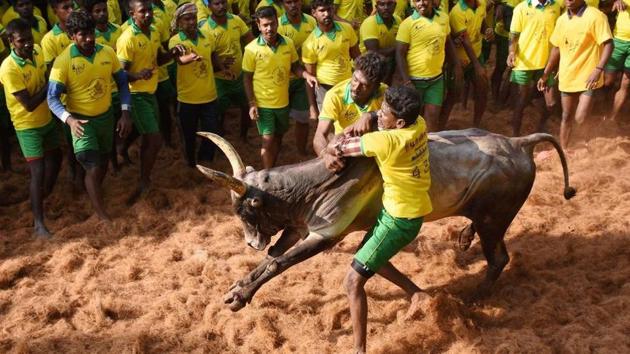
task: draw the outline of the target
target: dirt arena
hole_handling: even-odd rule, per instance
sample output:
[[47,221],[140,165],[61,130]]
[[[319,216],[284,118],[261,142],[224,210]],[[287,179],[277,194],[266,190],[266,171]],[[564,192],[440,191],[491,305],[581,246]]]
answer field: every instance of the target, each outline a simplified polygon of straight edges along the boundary
[[[72,197],[65,164],[54,194],[46,202],[47,223],[55,238],[47,242],[31,237],[31,217],[27,186],[28,172],[17,152],[13,155],[17,172],[0,174],[0,352],[33,353],[63,352],[122,353],[164,352],[253,353],[283,352],[320,353],[352,352],[352,330],[342,280],[363,233],[351,234],[333,249],[298,265],[263,286],[249,306],[234,314],[221,301],[230,284],[246,274],[265,255],[245,246],[239,222],[230,211],[228,191],[213,186],[198,172],[185,167],[179,150],[163,149],[154,174],[155,189],[146,198],[129,208],[123,202],[134,188],[138,174],[137,165],[125,168],[117,177],[108,176],[105,187],[106,205],[115,219],[113,226],[97,222],[86,196]],[[508,231],[506,239],[511,260],[490,297],[473,305],[466,302],[485,272],[485,262],[477,239],[466,253],[457,250],[457,232],[466,224],[465,219],[453,218],[424,225],[421,236],[394,259],[393,263],[434,296],[426,317],[404,320],[409,303],[402,292],[377,276],[368,283],[369,307],[368,348],[373,353],[449,352],[454,353],[601,353],[630,351],[630,179],[630,129],[616,131],[601,123],[595,114],[569,152],[571,182],[579,192],[570,202],[562,198],[561,166],[556,156],[538,163],[537,178],[530,197]],[[259,168],[258,141],[254,129],[250,130],[251,146],[235,142],[236,123],[231,122],[228,138],[235,143],[245,162]],[[482,127],[500,133],[509,133],[509,112],[487,113]],[[449,128],[462,128],[470,124],[470,114],[458,106]],[[299,162],[290,134],[280,159],[281,164]],[[534,110],[527,108],[525,133],[533,132],[536,121]],[[223,155],[211,167],[230,171]],[[558,118],[554,117],[549,131],[558,133]],[[139,161],[136,148],[132,149],[132,159]]]

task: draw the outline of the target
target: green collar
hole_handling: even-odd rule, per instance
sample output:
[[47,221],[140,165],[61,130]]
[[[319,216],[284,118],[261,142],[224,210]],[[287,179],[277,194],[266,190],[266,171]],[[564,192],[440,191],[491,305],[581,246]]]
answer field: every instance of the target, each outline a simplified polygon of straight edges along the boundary
[[[342,31],[342,29],[340,25],[335,21],[333,21],[333,30],[330,31],[325,33],[328,38],[333,41],[334,41],[336,36],[336,32],[338,32]],[[320,26],[316,26],[313,32],[316,37],[318,38],[322,36],[324,34],[319,27]]]
[[73,43],[70,47],[70,54],[71,58],[80,57],[82,57],[86,59],[92,64],[97,52],[98,53],[101,49],[102,50],[103,46],[99,44],[95,44],[95,49],[93,53],[88,57],[84,56],[78,49],[76,45],[76,44]]
[[286,42],[283,36],[278,34],[277,35],[279,36],[277,48],[269,45],[268,44],[261,35],[258,36],[257,43],[260,46],[267,46],[275,53],[280,46],[286,44]]
[[65,32],[59,27],[58,23],[57,23],[53,26],[52,31],[55,36],[56,34],[56,36],[61,34]]
[[[139,28],[133,19],[129,18],[131,19],[129,19],[132,30],[135,35],[143,33],[142,29]],[[152,24],[150,27],[150,32],[156,31]]]
[[[207,22],[212,29],[215,29],[218,25],[218,23],[212,19],[212,16],[208,16],[207,21]],[[224,25],[220,25],[224,28],[227,28],[228,23],[232,18],[233,20],[233,15],[232,15],[228,13],[226,15],[228,20],[226,22]]]
[[[585,2],[581,8],[576,12],[575,16],[579,17],[583,17],[582,16],[586,10],[588,6]],[[566,13],[569,19],[572,19],[573,17],[574,16],[570,14],[568,10],[567,9]]]
[[392,17],[392,24],[391,26],[386,24],[384,20],[380,15],[378,12],[375,15],[377,24],[382,25],[386,25],[386,27],[390,30],[393,25],[397,24],[397,21],[395,17]]
[[33,49],[33,61],[29,60],[30,59],[25,59],[21,57],[16,54],[14,49],[12,49],[10,55],[13,60],[21,67],[23,67],[27,64],[29,64],[35,67],[36,67],[36,64],[35,60],[36,56],[38,53],[36,49]]
[[102,32],[97,28],[95,28],[95,33],[96,37],[102,36],[103,37],[108,41],[110,40],[112,34],[115,30],[116,28],[112,23],[108,23],[107,26],[107,30],[103,32]]
[[379,86],[368,100],[364,106],[360,106],[354,102],[354,101],[351,94],[351,79],[346,85],[344,93],[343,102],[347,105],[354,104],[360,112],[367,112],[368,107],[370,102],[376,97],[379,95],[380,85]]
[[436,8],[434,8],[433,11],[433,16],[429,18],[430,17],[425,17],[420,14],[417,10],[414,10],[411,16],[412,18],[412,19],[416,20],[422,17],[423,17],[429,20],[430,21],[432,21],[435,16],[438,15],[439,15],[439,10]]
[[300,24],[296,25],[292,23],[288,17],[288,14],[285,12],[280,18],[280,23],[283,25],[292,24],[299,32],[300,25],[303,23],[307,23],[307,21],[306,17],[302,12],[301,16],[301,20]]
[[477,8],[474,8],[474,9],[469,6],[468,5],[465,0],[459,0],[459,2],[458,2],[463,11],[467,11],[465,10],[470,9],[475,13]]
[[199,38],[205,38],[201,31],[197,30],[197,38],[193,39],[188,38],[184,31],[180,31],[179,34],[179,39],[183,41],[188,40],[194,44],[196,46],[198,43]]
[[[555,0],[546,0],[542,5],[539,3],[538,3],[533,7],[540,9],[542,9],[548,6],[550,6],[554,4],[555,2]],[[527,0],[527,3],[530,8],[532,5],[532,0]]]

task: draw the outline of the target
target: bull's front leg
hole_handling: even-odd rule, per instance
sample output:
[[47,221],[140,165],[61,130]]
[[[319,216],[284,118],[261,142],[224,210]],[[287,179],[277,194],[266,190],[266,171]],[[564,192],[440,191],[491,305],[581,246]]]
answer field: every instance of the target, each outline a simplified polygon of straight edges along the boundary
[[[299,228],[289,227],[284,229],[280,237],[274,245],[269,248],[267,256],[247,275],[233,284],[228,290],[231,291],[244,287],[256,280],[264,271],[269,263],[275,258],[280,256],[296,244],[301,239],[308,235],[308,230],[305,228]],[[226,302],[227,300],[227,294],[226,296]]]
[[[256,292],[261,286],[290,267],[307,259],[331,247],[339,241],[339,238],[325,238],[319,235],[311,233],[305,240],[284,254],[267,261],[263,270],[256,279],[247,284],[242,286],[238,286],[229,291],[224,300],[229,306],[232,311],[237,311],[243,308],[248,303],[249,303]],[[256,270],[262,266],[261,264]]]

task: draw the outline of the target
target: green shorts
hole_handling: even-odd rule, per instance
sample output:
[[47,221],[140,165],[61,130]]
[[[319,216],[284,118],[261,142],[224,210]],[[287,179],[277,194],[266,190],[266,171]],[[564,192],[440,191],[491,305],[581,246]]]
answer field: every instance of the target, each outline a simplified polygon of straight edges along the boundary
[[46,151],[52,150],[60,147],[61,141],[61,128],[57,118],[52,118],[49,123],[41,127],[21,130],[16,130],[16,135],[24,157],[28,161],[35,160],[43,157]]
[[269,108],[262,108],[258,108],[259,117],[256,123],[260,135],[265,135],[284,134],[289,128],[289,107],[277,109]]
[[158,83],[156,91],[155,96],[159,104],[167,104],[173,100],[176,97],[177,93],[175,88],[170,80],[165,80]]
[[247,99],[245,93],[243,84],[242,75],[234,80],[228,80],[217,78],[215,80],[217,91],[218,97],[219,109],[222,115],[229,107],[232,103],[236,103],[239,106],[247,106]]
[[308,123],[308,115],[309,105],[305,86],[306,84],[304,79],[294,79],[290,80],[289,91],[289,98],[290,116],[295,120],[301,123]]
[[155,95],[147,93],[139,92],[131,94],[132,103],[131,114],[134,124],[140,134],[150,134],[159,132],[158,109],[157,101]]
[[412,82],[417,90],[421,96],[422,100],[422,104],[430,104],[438,106],[442,105],[444,97],[444,77],[442,74],[435,78],[423,80],[416,80],[412,79]]
[[612,54],[605,68],[606,71],[609,72],[630,71],[630,41],[626,41],[615,38],[613,39],[614,45],[614,49]]
[[[536,85],[538,81],[542,76],[544,72],[544,69],[539,69],[537,70],[512,70],[510,80],[511,82],[519,85],[524,86]],[[555,74],[553,74],[548,76],[547,82],[547,86],[551,87],[556,85],[555,78],[554,80]]]
[[80,139],[72,135],[74,153],[76,154],[83,151],[96,151],[103,155],[111,152],[113,142],[114,120],[111,108],[103,114],[96,116],[86,116],[74,113],[72,113],[73,118],[88,120],[86,124],[83,125],[84,131],[83,135]]
[[383,208],[379,214],[375,225],[365,236],[357,253],[355,254],[352,266],[358,273],[368,278],[375,273],[387,262],[403,248],[416,238],[421,228],[423,221],[423,217],[410,219],[393,217]]

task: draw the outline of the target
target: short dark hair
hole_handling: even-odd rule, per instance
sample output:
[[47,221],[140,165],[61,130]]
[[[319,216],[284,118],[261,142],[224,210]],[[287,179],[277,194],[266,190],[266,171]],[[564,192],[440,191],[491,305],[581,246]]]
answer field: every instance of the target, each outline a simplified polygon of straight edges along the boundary
[[355,61],[355,71],[361,71],[366,77],[369,81],[375,83],[379,84],[383,79],[385,75],[385,64],[383,56],[375,52],[370,51],[358,57]]
[[[17,4],[18,0],[10,0],[9,3],[11,6],[15,6]],[[30,2],[34,5],[32,6],[36,6],[34,4],[34,1],[32,0],[25,0]]]
[[63,2],[68,1],[66,0],[48,0],[49,5],[54,9],[55,8],[60,4]]
[[331,0],[313,0],[311,3],[311,9],[314,10],[318,8],[319,7],[332,7],[333,5],[333,1]]
[[95,23],[90,14],[89,14],[84,10],[78,10],[71,13],[66,22],[66,26],[68,35],[72,36],[80,31],[95,31]]
[[407,126],[415,123],[420,113],[421,103],[421,98],[417,91],[413,88],[405,86],[392,86],[386,90],[384,100],[388,105],[392,113],[396,118],[403,119]]
[[83,8],[89,13],[91,13],[95,5],[102,3],[103,3],[107,4],[107,0],[83,0]]
[[136,3],[141,3],[143,4],[151,2],[148,0],[129,0],[128,3],[128,9],[131,11]]
[[6,31],[9,39],[11,39],[13,34],[17,33],[30,32],[31,32],[31,25],[26,21],[20,18],[19,18],[12,20],[7,24]]
[[257,10],[256,11],[254,16],[256,20],[258,20],[262,18],[278,18],[277,13],[274,7],[272,6],[265,6],[261,7]]

